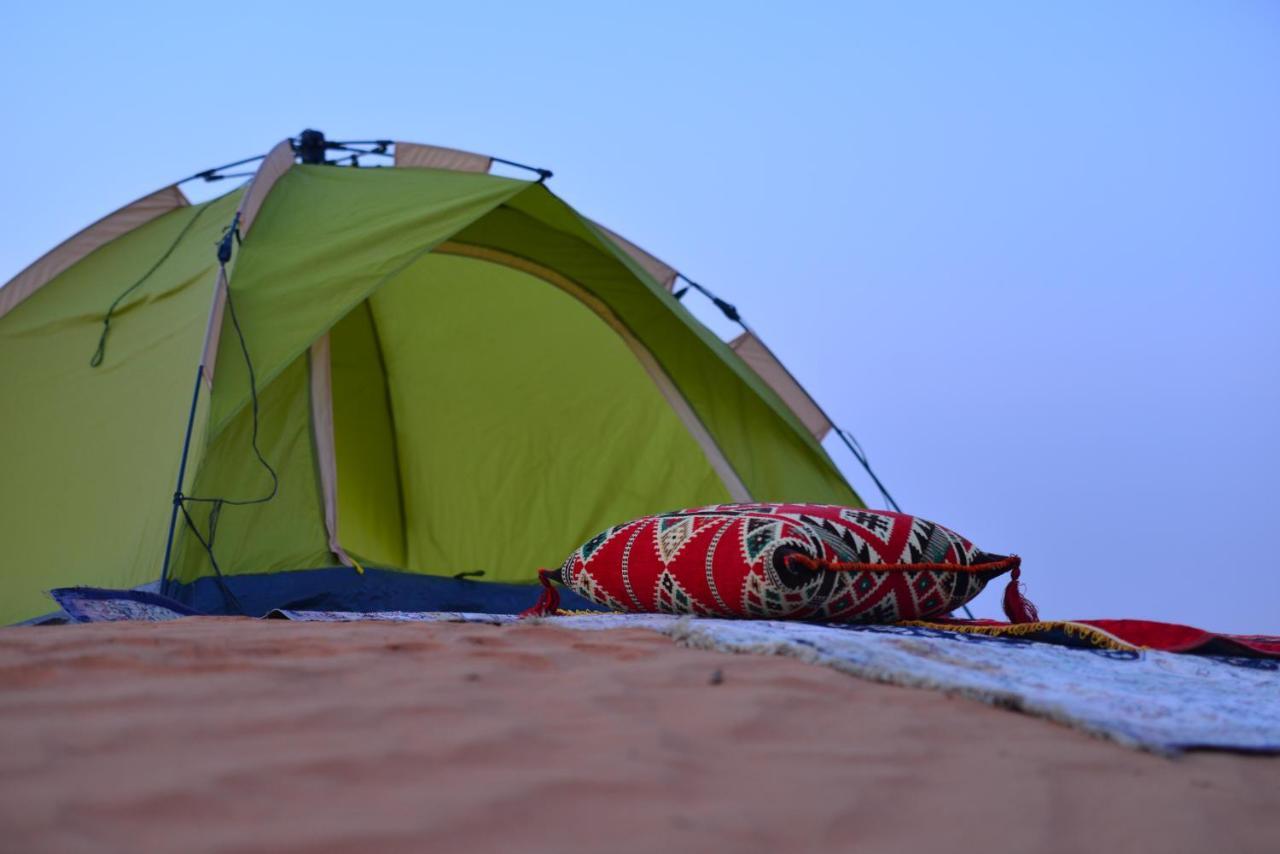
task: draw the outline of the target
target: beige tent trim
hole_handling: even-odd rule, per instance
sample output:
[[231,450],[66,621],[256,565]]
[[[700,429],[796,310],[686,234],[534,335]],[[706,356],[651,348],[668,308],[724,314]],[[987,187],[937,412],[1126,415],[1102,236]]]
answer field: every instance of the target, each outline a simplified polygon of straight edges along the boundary
[[473,258],[503,265],[532,275],[562,290],[577,299],[599,317],[622,338],[678,417],[702,450],[709,463],[735,502],[749,502],[753,500],[745,485],[696,413],[650,351],[613,312],[608,306],[580,285],[562,274],[527,259],[494,249],[451,241],[447,241],[434,248],[434,252]]
[[311,346],[309,357],[312,424],[323,502],[329,549],[342,565],[351,566],[356,565],[338,542],[337,469],[332,387],[330,337],[327,332]]
[[168,212],[190,204],[177,185],[171,185],[133,202],[100,219],[51,250],[21,272],[0,289],[0,318],[70,267],[100,247]]
[[743,360],[784,402],[817,440],[821,442],[834,426],[832,422],[821,408],[770,349],[753,333],[748,331],[729,342],[730,346]]
[[644,250],[635,244],[600,223],[592,221],[592,225],[602,232],[607,238],[626,254],[668,291],[672,291],[678,274],[677,270]]
[[[242,237],[247,235],[264,201],[276,183],[294,164],[294,153],[291,141],[286,139],[274,146],[261,163],[238,207],[239,229]],[[226,301],[227,280],[224,272],[220,270],[215,286],[202,351],[203,376],[208,386],[212,387],[214,371]]]
[[395,142],[394,163],[395,167],[426,168],[465,172],[488,173],[493,161],[487,156],[450,148],[404,142]]

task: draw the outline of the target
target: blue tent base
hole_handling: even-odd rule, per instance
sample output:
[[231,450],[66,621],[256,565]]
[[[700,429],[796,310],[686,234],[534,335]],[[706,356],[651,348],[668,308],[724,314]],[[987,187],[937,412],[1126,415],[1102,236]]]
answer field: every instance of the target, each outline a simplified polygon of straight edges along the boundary
[[[538,584],[517,584],[479,581],[366,567],[363,574],[347,566],[268,573],[225,576],[223,582],[243,608],[239,612],[223,591],[217,579],[209,576],[188,584],[168,583],[165,595],[201,614],[262,616],[275,609],[370,612],[383,611],[457,611],[475,613],[519,613],[537,602],[541,588]],[[568,590],[560,590],[562,609],[601,611],[606,609]]]

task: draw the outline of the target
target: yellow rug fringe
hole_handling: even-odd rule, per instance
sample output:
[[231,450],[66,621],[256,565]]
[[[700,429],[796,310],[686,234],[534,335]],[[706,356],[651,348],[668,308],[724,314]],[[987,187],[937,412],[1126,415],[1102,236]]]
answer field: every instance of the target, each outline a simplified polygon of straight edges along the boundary
[[1015,637],[1049,631],[1060,631],[1070,637],[1090,640],[1098,646],[1109,649],[1124,651],[1137,651],[1141,648],[1128,643],[1101,629],[1084,624],[1067,621],[1043,621],[1002,626],[962,625],[924,621],[903,621],[896,625],[919,627],[944,631],[965,632],[997,637]]

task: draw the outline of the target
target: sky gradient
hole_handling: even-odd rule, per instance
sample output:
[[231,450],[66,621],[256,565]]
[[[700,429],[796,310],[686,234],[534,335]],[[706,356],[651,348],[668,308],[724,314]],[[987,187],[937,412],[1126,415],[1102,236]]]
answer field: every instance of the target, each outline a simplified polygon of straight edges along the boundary
[[[601,3],[454,5],[384,2],[358,13],[348,2],[174,9],[168,4],[25,3],[8,11],[0,39],[0,111],[11,150],[0,240],[0,282],[84,225],[138,196],[199,170],[260,152],[307,126],[339,139],[397,138],[466,148],[554,169],[553,191],[733,302],[835,419],[858,436],[903,508],[955,528],[988,550],[1022,554],[1028,593],[1049,618],[1150,617],[1228,631],[1280,633],[1280,576],[1276,524],[1280,421],[1280,7],[1272,2],[1171,2],[650,4],[622,11]],[[850,456],[829,439],[833,455],[873,506],[880,500]],[[999,612],[994,590],[975,603],[981,616]],[[704,312],[718,332],[734,330]]]

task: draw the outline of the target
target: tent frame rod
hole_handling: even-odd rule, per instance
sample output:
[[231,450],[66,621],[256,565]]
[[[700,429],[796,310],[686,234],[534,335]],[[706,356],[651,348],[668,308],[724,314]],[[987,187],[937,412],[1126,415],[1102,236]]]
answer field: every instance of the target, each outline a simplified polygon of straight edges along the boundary
[[553,171],[546,169],[532,166],[498,157],[490,156],[490,161],[529,171],[539,175],[539,179],[538,183],[542,183],[553,177]]
[[209,169],[204,170],[174,183],[175,187],[201,178],[207,182],[219,180],[230,177],[241,177],[239,176],[222,175],[218,174],[224,170],[243,165],[264,159],[267,155],[261,154]]
[[[350,155],[395,157],[387,149],[396,143],[391,140],[375,140],[333,141],[325,140],[325,150],[345,151]],[[225,170],[264,159],[267,155],[261,154],[198,172],[174,183],[176,187],[199,179],[210,182],[237,177],[244,177],[255,173],[219,174]],[[533,166],[499,157],[490,156],[491,161],[531,172],[539,176],[538,183],[542,183],[555,176],[551,170]],[[369,150],[351,148],[358,145],[368,145],[376,147]],[[297,138],[290,138],[296,150],[298,142]],[[343,157],[335,161],[326,161],[336,164],[349,157]]]
[[183,497],[183,487],[200,391],[204,373],[204,366],[202,362],[197,368],[191,403],[174,494],[164,557],[160,579],[160,595],[167,595],[168,579],[177,519]]

